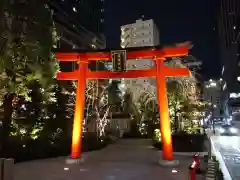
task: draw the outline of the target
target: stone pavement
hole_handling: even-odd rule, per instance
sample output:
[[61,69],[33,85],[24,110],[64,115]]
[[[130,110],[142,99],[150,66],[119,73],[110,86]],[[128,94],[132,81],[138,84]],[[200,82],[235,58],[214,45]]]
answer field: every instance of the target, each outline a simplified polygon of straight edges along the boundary
[[[151,147],[151,140],[119,140],[115,143],[106,148],[99,151],[95,151],[84,154],[84,162],[73,165],[65,165],[65,157],[63,157],[19,163],[15,165],[14,180],[134,180],[161,180],[159,179],[168,180],[188,180],[188,166],[192,160],[192,157],[186,156],[175,156],[175,159],[179,159],[180,163],[176,168],[159,166],[158,161],[160,156],[158,152]],[[177,173],[172,171],[177,169]]]

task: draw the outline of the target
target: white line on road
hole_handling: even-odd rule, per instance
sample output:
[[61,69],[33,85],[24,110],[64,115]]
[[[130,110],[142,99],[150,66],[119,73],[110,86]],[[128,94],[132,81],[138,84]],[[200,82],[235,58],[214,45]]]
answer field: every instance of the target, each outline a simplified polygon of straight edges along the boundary
[[216,158],[219,162],[221,170],[222,171],[224,175],[224,179],[227,180],[232,180],[232,179],[228,170],[222,157],[222,156],[219,151],[216,150],[215,145],[212,138],[215,136],[211,136],[213,137],[210,137],[211,144],[213,153],[216,157]]

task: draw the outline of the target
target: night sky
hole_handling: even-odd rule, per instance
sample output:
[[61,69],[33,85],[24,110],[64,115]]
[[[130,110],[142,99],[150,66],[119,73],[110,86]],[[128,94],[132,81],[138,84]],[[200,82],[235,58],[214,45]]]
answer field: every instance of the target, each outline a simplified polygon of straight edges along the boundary
[[201,73],[205,79],[219,76],[220,72],[220,61],[218,57],[218,50],[216,24],[217,12],[216,14],[217,7],[216,0],[150,0],[146,1],[138,0],[105,0],[105,33],[107,40],[107,47],[120,48],[120,26],[126,24],[133,23],[144,14],[145,19],[154,19],[155,22],[160,32],[160,41],[161,45],[190,40],[195,45],[189,54],[194,56],[199,60],[203,62]]

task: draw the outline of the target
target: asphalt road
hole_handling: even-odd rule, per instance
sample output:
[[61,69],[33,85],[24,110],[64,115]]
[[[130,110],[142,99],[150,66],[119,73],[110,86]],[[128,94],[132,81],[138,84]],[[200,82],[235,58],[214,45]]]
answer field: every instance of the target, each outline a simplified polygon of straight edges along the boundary
[[[222,136],[218,135],[218,131],[216,131],[216,136],[213,136],[212,139],[216,150],[220,153],[228,171],[232,179],[233,180],[239,180],[240,178],[240,133],[237,136]],[[235,124],[234,126],[239,128],[240,125],[239,124]],[[240,129],[239,129],[239,133],[240,131]]]

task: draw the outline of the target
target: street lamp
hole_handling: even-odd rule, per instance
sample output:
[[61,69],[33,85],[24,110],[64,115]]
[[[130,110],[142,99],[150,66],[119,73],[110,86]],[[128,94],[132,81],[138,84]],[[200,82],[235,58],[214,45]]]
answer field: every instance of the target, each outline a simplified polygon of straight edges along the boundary
[[211,108],[212,114],[211,118],[213,131],[213,134],[215,134],[215,121],[213,117],[215,116],[213,116],[214,114],[214,109],[216,105],[213,104],[213,98],[211,95]]

